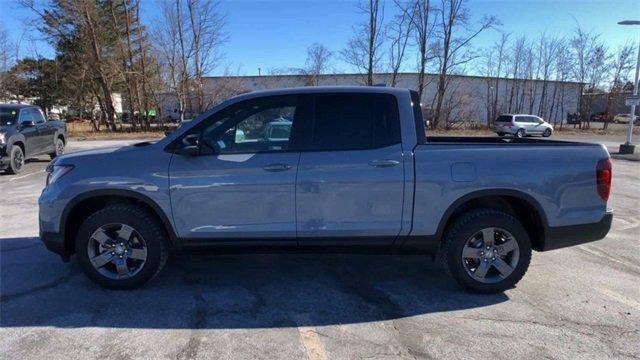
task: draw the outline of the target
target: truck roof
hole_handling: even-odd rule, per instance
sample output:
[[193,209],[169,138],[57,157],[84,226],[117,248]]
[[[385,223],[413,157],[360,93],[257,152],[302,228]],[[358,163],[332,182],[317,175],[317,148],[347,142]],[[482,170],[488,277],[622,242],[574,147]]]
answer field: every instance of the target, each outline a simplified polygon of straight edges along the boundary
[[32,107],[38,107],[35,105],[24,104],[10,103],[6,104],[4,103],[0,103],[0,107],[11,109],[20,109]]
[[338,92],[353,93],[381,93],[396,94],[405,93],[409,90],[404,88],[399,88],[379,86],[307,86],[305,87],[296,87],[261,90],[248,93],[247,94],[264,96],[273,95],[295,94],[312,93],[334,93]]

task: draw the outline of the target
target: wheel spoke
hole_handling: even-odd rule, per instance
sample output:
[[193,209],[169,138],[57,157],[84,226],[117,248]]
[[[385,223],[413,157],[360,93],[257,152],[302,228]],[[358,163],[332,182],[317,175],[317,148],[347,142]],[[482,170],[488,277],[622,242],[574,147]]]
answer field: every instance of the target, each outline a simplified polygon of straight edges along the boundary
[[112,255],[110,251],[106,251],[102,253],[101,254],[94,257],[90,260],[93,265],[96,269],[101,267],[113,260],[114,255]]
[[98,229],[92,236],[92,239],[96,240],[98,242],[102,245],[104,246],[105,244],[112,240],[102,229]]
[[482,234],[483,240],[485,246],[492,246],[494,243],[495,232],[495,228],[486,228],[482,230]]
[[507,277],[509,275],[513,272],[513,268],[508,264],[500,258],[496,258],[496,259],[493,263],[493,264],[503,277]]
[[115,258],[114,262],[116,266],[118,277],[127,277],[130,275],[129,270],[127,266],[126,261],[124,258]]
[[478,277],[484,279],[488,271],[490,266],[488,263],[489,262],[482,261],[475,270],[474,275]]
[[131,248],[128,250],[127,257],[129,258],[139,260],[145,260],[147,256],[146,249]]
[[126,225],[123,224],[120,230],[117,231],[118,236],[120,240],[127,242],[129,241],[134,230],[130,226]]
[[502,244],[496,246],[496,250],[497,249],[499,254],[503,256],[508,254],[514,250],[518,248],[517,242],[513,239],[508,239],[507,241]]
[[481,257],[480,253],[483,249],[474,248],[468,245],[464,245],[466,246],[463,248],[463,252],[462,254],[463,258],[472,259],[477,259]]

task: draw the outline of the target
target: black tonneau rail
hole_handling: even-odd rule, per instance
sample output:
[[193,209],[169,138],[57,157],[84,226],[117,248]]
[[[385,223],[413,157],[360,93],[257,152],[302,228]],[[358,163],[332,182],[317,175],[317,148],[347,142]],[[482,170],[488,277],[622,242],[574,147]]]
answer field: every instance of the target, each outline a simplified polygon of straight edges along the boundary
[[493,144],[516,145],[533,145],[556,146],[600,146],[599,144],[593,143],[558,140],[533,139],[529,138],[517,138],[511,137],[507,138],[493,137],[456,136],[455,136],[427,136],[425,145],[431,144],[446,145],[450,144],[454,145],[462,143],[467,144]]

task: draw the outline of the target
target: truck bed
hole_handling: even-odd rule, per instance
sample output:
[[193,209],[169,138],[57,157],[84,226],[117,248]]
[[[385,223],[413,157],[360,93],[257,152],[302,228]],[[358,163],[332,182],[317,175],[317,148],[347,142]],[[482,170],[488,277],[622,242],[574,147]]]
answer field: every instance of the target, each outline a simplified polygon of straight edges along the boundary
[[593,143],[579,142],[560,140],[555,140],[527,138],[504,137],[486,136],[482,137],[470,136],[428,136],[425,143],[422,144],[436,144],[442,145],[453,144],[495,144],[514,145],[518,146],[523,145],[559,146],[600,146],[599,144]]

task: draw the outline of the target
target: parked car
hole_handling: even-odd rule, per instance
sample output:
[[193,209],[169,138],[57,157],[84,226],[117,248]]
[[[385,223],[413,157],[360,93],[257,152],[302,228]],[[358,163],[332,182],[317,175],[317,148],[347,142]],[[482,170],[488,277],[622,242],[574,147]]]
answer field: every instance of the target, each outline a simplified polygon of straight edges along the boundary
[[293,123],[289,120],[284,118],[280,118],[266,124],[263,134],[263,140],[268,141],[289,140],[291,128]]
[[66,143],[66,133],[64,123],[58,120],[46,120],[42,110],[36,106],[20,104],[0,104],[0,169],[5,170],[12,174],[18,173],[22,170],[25,160],[41,155],[49,155],[52,159],[63,154]]
[[[157,142],[145,142],[117,149],[103,149],[64,155],[50,163],[46,186],[39,199],[40,236],[46,247],[66,260],[75,253],[86,276],[108,288],[137,288],[158,274],[167,260],[170,249],[212,246],[355,249],[425,254],[438,253],[450,275],[465,289],[481,292],[500,292],[513,286],[525,275],[533,250],[546,251],[604,238],[609,230],[613,215],[607,206],[611,183],[611,161],[604,145],[574,142],[472,137],[426,137],[417,93],[406,89],[375,87],[307,87],[248,93],[227,100]],[[264,141],[237,141],[236,129],[260,129],[276,115],[291,115],[291,130],[287,138],[277,136]]]
[[503,136],[507,134],[513,135],[519,138],[534,135],[540,135],[544,137],[548,137],[552,135],[553,131],[553,126],[537,116],[525,114],[502,114],[495,120],[494,130],[499,136]]
[[[618,114],[613,118],[613,122],[620,124],[628,124],[629,122],[629,118],[630,118],[629,114]],[[635,117],[634,115],[634,121],[637,122],[638,118],[637,114]]]

